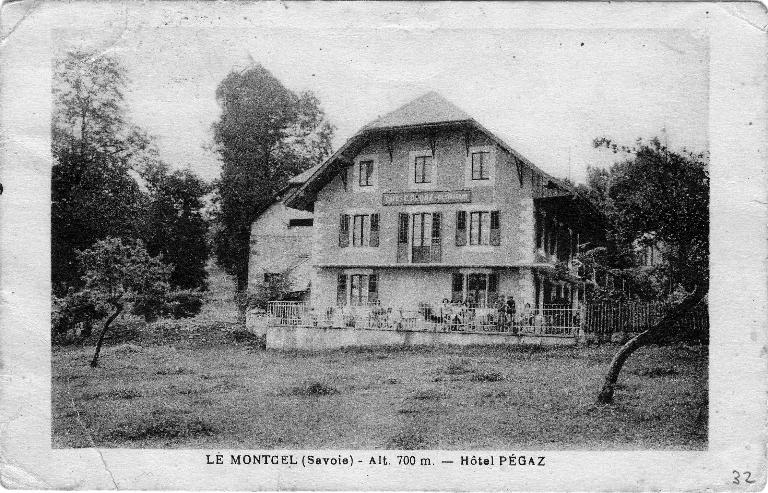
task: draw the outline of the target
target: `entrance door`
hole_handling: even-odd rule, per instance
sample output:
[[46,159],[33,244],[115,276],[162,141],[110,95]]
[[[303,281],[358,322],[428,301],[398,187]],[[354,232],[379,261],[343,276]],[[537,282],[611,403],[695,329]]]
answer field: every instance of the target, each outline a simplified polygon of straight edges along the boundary
[[470,273],[467,278],[467,286],[466,301],[471,306],[482,306],[486,304],[487,296],[487,283],[488,275],[484,273]]

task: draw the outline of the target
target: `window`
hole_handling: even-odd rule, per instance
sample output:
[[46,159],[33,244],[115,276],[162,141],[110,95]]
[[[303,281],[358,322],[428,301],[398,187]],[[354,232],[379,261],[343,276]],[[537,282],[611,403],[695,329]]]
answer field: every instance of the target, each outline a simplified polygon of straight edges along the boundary
[[359,305],[364,304],[367,300],[367,296],[366,275],[356,274],[350,276],[350,305]]
[[412,214],[412,231],[411,238],[412,246],[411,263],[441,262],[441,213],[436,213],[418,213]]
[[489,213],[484,211],[470,212],[470,228],[469,241],[470,245],[486,245],[490,244]]
[[355,306],[378,302],[378,275],[374,273],[366,274],[339,274],[337,285],[337,306],[351,305]]
[[358,165],[359,166],[358,179],[358,185],[361,187],[373,186],[373,171],[374,165],[373,160],[366,160],[364,161],[360,161]]
[[[342,214],[340,219],[339,240],[340,247],[346,247],[350,245],[350,236],[353,247],[379,247],[379,214],[355,214],[350,216],[349,214]],[[352,231],[350,235],[350,223]]]
[[420,184],[431,183],[432,181],[432,170],[433,158],[430,156],[416,156],[414,163],[414,183]]
[[[499,246],[501,241],[500,228],[500,211],[471,211],[469,214],[469,245],[475,246],[480,245],[484,245]],[[463,246],[467,244],[467,237],[466,211],[457,211],[456,246]]]
[[314,219],[311,218],[307,219],[289,219],[289,222],[288,227],[309,227],[313,226],[313,220]]
[[490,153],[487,151],[481,151],[479,152],[473,152],[471,158],[471,176],[472,180],[489,180],[490,176],[489,172],[490,170],[490,164],[489,159]]
[[358,247],[367,246],[368,233],[370,224],[368,215],[353,215],[352,247]]

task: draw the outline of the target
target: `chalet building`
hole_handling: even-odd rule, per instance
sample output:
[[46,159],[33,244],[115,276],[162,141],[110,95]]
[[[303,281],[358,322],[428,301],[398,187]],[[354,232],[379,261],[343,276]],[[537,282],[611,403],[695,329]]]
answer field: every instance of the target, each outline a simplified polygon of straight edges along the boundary
[[283,204],[282,199],[287,193],[303,184],[317,168],[313,168],[289,180],[288,186],[260,213],[251,225],[249,262],[248,269],[248,293],[258,294],[260,289],[279,280],[282,285],[282,278],[290,291],[288,297],[292,299],[305,299],[309,292],[309,285],[312,274],[312,265],[310,259],[313,230],[313,216],[311,212],[288,208]]
[[581,244],[601,242],[601,216],[566,183],[549,176],[456,106],[432,91],[364,126],[331,157],[307,175],[286,194],[283,205],[274,204],[274,213],[263,222],[290,229],[290,218],[314,219],[312,228],[297,228],[295,247],[268,242],[254,224],[255,248],[265,255],[253,275],[260,277],[273,262],[268,250],[281,257],[287,247],[309,254],[311,259],[311,305],[317,309],[377,302],[384,306],[412,309],[449,302],[478,306],[493,305],[500,296],[513,297],[517,306],[542,307],[549,304],[574,305],[580,297],[573,260]]

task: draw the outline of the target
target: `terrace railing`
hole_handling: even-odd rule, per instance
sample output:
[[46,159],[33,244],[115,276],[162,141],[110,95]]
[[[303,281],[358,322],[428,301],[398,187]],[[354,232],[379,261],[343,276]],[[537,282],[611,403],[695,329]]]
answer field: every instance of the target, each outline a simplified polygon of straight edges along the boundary
[[560,306],[546,307],[542,309],[511,313],[490,307],[468,307],[464,305],[444,304],[435,307],[424,304],[416,309],[402,309],[383,306],[377,303],[333,307],[318,311],[303,302],[270,302],[268,310],[273,324],[282,326],[329,327],[342,327],[363,329],[473,333],[490,333],[512,335],[528,335],[562,337],[572,337],[578,334],[582,316],[579,309]]

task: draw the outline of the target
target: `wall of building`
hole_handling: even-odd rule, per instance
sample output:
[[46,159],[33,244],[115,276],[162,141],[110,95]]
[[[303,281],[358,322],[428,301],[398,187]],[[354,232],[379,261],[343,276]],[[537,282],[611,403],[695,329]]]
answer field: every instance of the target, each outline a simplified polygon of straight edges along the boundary
[[[444,299],[452,300],[452,274],[464,270],[460,268],[434,268],[404,267],[402,268],[321,268],[316,270],[312,293],[312,305],[322,311],[337,304],[337,278],[340,273],[361,273],[365,274],[376,273],[378,281],[378,299],[382,306],[416,311],[420,303],[426,303],[437,308]],[[529,268],[510,268],[508,269],[494,269],[498,277],[498,295],[513,296],[518,307],[522,309],[526,303],[535,304],[533,276]]]
[[[315,204],[315,232],[316,248],[313,260],[316,264],[376,265],[395,264],[397,259],[398,212],[442,212],[442,263],[454,265],[477,264],[482,265],[525,264],[534,262],[534,220],[530,170],[525,169],[521,187],[515,164],[509,155],[481,133],[475,133],[469,142],[471,147],[489,146],[495,150],[494,186],[480,185],[466,181],[468,161],[464,134],[458,131],[445,131],[437,134],[435,144],[436,179],[430,190],[471,190],[473,200],[468,204],[437,204],[418,206],[382,206],[382,194],[386,192],[399,192],[417,190],[412,184],[410,163],[413,152],[430,151],[430,139],[427,133],[396,137],[391,143],[393,152],[391,162],[387,142],[382,138],[371,142],[356,156],[374,159],[376,163],[375,187],[365,191],[358,191],[356,186],[357,172],[356,165],[347,171],[346,191],[342,177],[338,176],[318,194]],[[501,246],[457,246],[455,242],[456,224],[456,210],[500,210],[501,228]],[[339,247],[339,228],[340,214],[380,213],[379,247]]]
[[292,289],[296,291],[307,289],[312,275],[311,255],[313,227],[301,226],[289,227],[289,220],[294,219],[312,219],[312,213],[286,208],[281,202],[276,202],[260,215],[253,223],[251,227],[249,268],[248,272],[249,292],[254,292],[264,281],[264,273],[289,273]]

